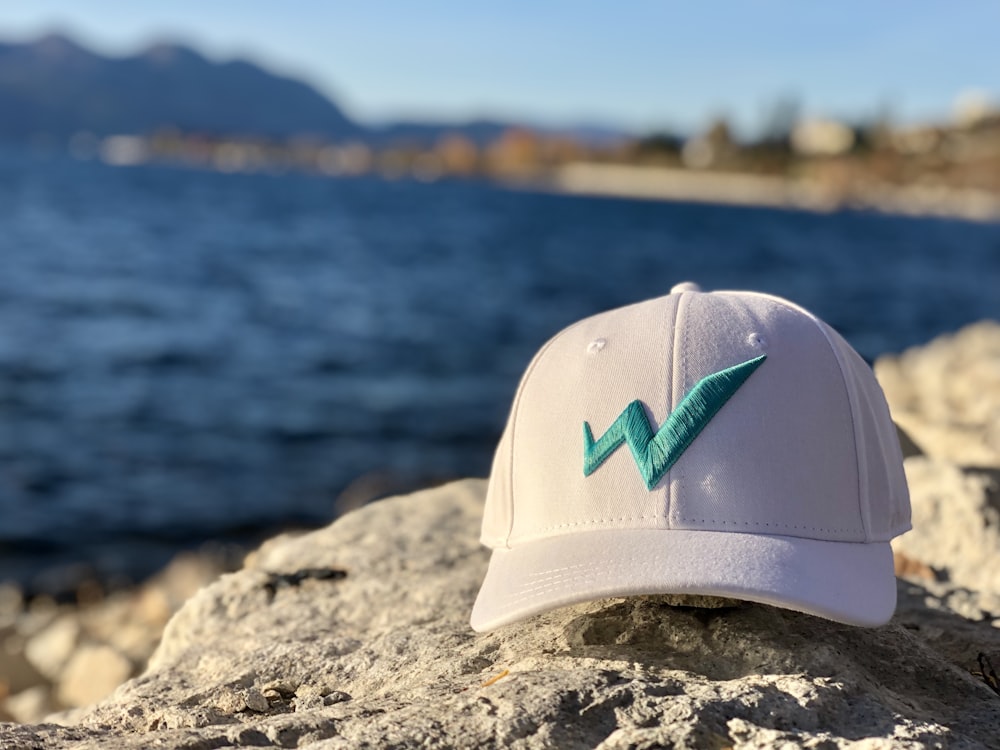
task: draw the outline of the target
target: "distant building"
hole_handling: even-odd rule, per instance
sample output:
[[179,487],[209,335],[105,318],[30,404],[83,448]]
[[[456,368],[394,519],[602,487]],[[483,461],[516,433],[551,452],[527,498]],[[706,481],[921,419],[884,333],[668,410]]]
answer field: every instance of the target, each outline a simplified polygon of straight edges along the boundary
[[467,175],[475,173],[479,166],[479,152],[474,142],[461,134],[453,133],[444,136],[439,140],[434,149],[441,161],[444,171],[451,174]]
[[989,92],[978,90],[968,90],[962,92],[956,97],[953,107],[953,115],[955,123],[960,127],[967,128],[974,127],[997,116],[1000,112],[1000,107]]
[[101,159],[110,165],[117,166],[131,166],[144,163],[149,157],[146,140],[140,136],[120,134],[106,137],[101,142],[99,152]]
[[333,176],[362,174],[372,169],[374,157],[370,148],[362,143],[349,141],[340,145],[329,145],[321,149],[318,159],[318,167],[321,172]]
[[487,157],[492,171],[503,174],[513,174],[526,172],[537,168],[541,160],[541,149],[542,145],[538,135],[530,130],[522,128],[509,128],[487,148]]
[[851,128],[841,123],[832,120],[818,119],[801,121],[793,127],[791,134],[791,145],[794,152],[800,155],[809,156],[831,156],[843,154],[851,150],[855,143],[855,134]]

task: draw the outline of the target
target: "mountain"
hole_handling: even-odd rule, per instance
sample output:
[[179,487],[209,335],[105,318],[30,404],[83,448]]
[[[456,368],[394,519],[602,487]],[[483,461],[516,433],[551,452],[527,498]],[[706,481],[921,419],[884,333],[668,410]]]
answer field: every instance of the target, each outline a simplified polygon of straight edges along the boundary
[[0,141],[23,140],[38,136],[64,141],[76,132],[88,131],[99,136],[114,134],[146,134],[164,127],[215,135],[284,138],[295,135],[311,135],[334,139],[359,139],[379,148],[397,142],[426,148],[447,135],[461,135],[482,146],[495,140],[505,131],[515,126],[552,136],[566,136],[582,142],[605,144],[628,137],[614,128],[588,126],[557,128],[487,119],[458,123],[424,122],[395,122],[366,127],[351,120],[336,104],[304,82],[277,75],[247,61],[214,62],[184,45],[158,44],[137,55],[113,58],[96,54],[64,36],[52,34],[28,43],[0,43]]
[[247,61],[212,62],[187,46],[159,44],[135,56],[116,58],[100,56],[59,35],[50,35],[30,43],[0,43],[0,139],[19,140],[39,135],[62,139],[80,130],[102,135],[117,133],[147,133],[164,126],[216,134],[238,134],[284,137],[301,133],[335,138],[358,137],[364,130],[315,89],[300,81],[275,75]]

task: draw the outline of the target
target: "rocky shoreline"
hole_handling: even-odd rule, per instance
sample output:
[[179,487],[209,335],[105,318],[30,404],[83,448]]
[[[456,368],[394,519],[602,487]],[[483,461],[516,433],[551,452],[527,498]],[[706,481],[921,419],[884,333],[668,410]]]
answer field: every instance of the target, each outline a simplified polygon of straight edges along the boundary
[[774,745],[865,748],[996,747],[1000,739],[1000,642],[1000,441],[1000,323],[982,323],[875,364],[904,438],[915,530],[896,541],[899,605],[895,619],[882,629],[858,629],[771,607],[720,600],[649,597],[609,600],[565,608],[480,637],[468,628],[468,613],[489,557],[477,540],[485,482],[468,480],[368,505],[315,532],[275,537],[249,556],[241,572],[223,575],[196,557],[179,559],[155,581],[88,607],[23,606],[14,590],[0,591],[1,678],[7,682],[0,717],[26,723],[0,725],[0,748],[98,748],[263,746],[323,748],[372,747],[770,747]]
[[811,178],[645,166],[580,162],[557,167],[541,181],[541,185],[557,192],[586,195],[792,209],[826,213],[841,210],[867,210],[893,215],[936,217],[988,222],[1000,222],[1000,195],[987,190],[936,185],[897,185],[875,182],[847,186],[833,185]]
[[109,695],[122,682],[141,673],[159,642],[166,623],[193,594],[231,568],[229,557],[208,549],[178,554],[160,573],[135,588],[105,594],[93,583],[84,583],[77,592],[77,603],[61,603],[44,594],[27,599],[13,584],[0,584],[0,721],[37,722],[53,712],[87,706]]

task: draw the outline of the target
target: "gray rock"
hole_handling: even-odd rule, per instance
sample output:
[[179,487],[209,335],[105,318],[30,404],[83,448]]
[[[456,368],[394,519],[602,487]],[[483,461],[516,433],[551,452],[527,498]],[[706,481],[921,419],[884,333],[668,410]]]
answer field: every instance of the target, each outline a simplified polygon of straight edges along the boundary
[[894,421],[924,454],[966,467],[1000,467],[1000,321],[983,321],[899,354],[879,358],[875,364],[875,373],[886,395]]
[[902,581],[899,616],[886,628],[858,629],[771,607],[734,602],[690,602],[671,597],[640,597],[600,601],[564,608],[485,635],[474,635],[466,621],[489,556],[476,541],[485,483],[471,480],[367,506],[312,534],[274,539],[253,556],[248,567],[201,590],[171,621],[147,672],[95,707],[75,715],[75,726],[2,726],[1,747],[98,748],[273,746],[319,749],[379,747],[603,747],[850,747],[855,748],[996,747],[1000,736],[1000,697],[971,672],[979,651],[1000,654],[1000,631],[985,619],[969,620],[950,608],[946,590]]
[[974,591],[994,603],[986,606],[1000,613],[1000,505],[996,501],[1000,494],[997,478],[987,472],[964,470],[945,462],[924,457],[911,457],[904,462],[911,498],[913,529],[892,542],[894,550],[927,564],[951,585]]

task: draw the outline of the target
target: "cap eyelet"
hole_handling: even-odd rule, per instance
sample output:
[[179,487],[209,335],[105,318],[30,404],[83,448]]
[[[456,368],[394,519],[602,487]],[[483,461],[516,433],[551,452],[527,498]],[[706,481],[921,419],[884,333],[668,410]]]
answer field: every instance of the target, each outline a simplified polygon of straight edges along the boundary
[[748,336],[747,341],[752,346],[759,348],[766,348],[767,344],[767,340],[757,332],[753,332]]
[[599,338],[590,342],[587,347],[587,352],[590,354],[595,354],[604,349],[607,344],[607,340],[603,338]]

